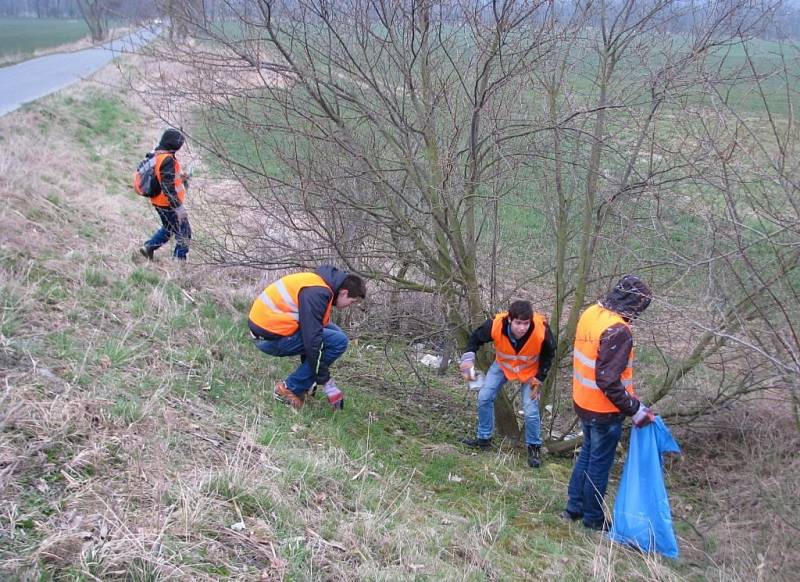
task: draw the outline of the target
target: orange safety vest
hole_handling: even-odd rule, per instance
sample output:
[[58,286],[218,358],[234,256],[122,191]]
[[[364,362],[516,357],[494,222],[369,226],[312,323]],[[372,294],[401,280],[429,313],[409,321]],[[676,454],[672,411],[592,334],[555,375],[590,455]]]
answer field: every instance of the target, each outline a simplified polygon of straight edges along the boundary
[[330,314],[333,301],[333,291],[323,278],[315,273],[305,272],[285,276],[266,287],[253,303],[249,315],[250,321],[265,331],[282,336],[291,336],[299,330],[299,294],[302,289],[308,287],[323,287],[331,291],[331,298],[328,302],[322,322],[324,328],[330,321]]
[[[608,398],[596,383],[596,366],[602,334],[613,325],[622,324],[630,329],[630,325],[617,313],[595,304],[584,311],[579,320],[575,338],[573,361],[573,400],[582,409],[599,413],[619,413],[620,411]],[[621,383],[629,394],[635,396],[633,384],[633,349],[631,349],[627,366],[620,376]]]
[[532,319],[533,331],[518,353],[516,352],[510,340],[503,332],[504,321],[507,316],[507,312],[497,313],[493,322],[491,335],[495,345],[496,361],[501,368],[508,381],[518,380],[525,384],[537,375],[539,368],[539,357],[545,337],[547,319],[539,313],[534,313]]
[[[179,203],[183,204],[186,193],[181,172],[180,164],[174,154],[169,152],[156,153],[155,172],[157,180],[161,185],[161,166],[164,160],[169,156],[173,156],[174,160],[174,170],[175,174],[174,183]],[[169,199],[162,189],[162,192],[151,199],[151,203],[155,206],[166,208],[170,207]]]

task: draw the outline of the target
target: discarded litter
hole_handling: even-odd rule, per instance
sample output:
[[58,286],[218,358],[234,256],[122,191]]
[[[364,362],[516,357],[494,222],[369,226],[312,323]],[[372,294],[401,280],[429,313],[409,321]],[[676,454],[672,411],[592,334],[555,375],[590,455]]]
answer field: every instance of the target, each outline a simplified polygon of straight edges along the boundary
[[442,358],[431,354],[426,354],[419,358],[419,362],[423,365],[434,368],[438,368],[441,364]]

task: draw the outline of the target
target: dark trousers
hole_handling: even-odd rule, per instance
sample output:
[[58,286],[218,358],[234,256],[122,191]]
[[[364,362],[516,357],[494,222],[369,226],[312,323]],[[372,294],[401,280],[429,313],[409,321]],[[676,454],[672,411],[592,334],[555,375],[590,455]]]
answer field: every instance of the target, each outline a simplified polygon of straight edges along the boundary
[[173,253],[173,257],[180,260],[185,260],[189,249],[188,245],[191,238],[191,228],[188,219],[181,223],[178,222],[177,216],[174,210],[169,208],[156,207],[154,207],[158,214],[163,226],[157,230],[145,244],[148,249],[156,250],[168,242],[173,235],[176,237],[176,244]]
[[588,422],[582,420],[583,444],[573,470],[568,487],[568,501],[566,509],[574,515],[582,515],[584,524],[590,527],[601,527],[604,521],[603,499],[607,488],[610,471],[614,461],[615,451],[622,432],[622,421],[607,423]]
[[[322,329],[321,357],[326,366],[332,365],[346,350],[348,346],[348,337],[336,324],[330,323]],[[284,357],[304,354],[304,346],[301,332],[297,331],[294,335],[272,340],[260,339],[255,342],[257,347],[266,354],[278,357]],[[301,363],[286,379],[286,386],[300,397],[314,385],[316,372],[313,365],[302,357]]]

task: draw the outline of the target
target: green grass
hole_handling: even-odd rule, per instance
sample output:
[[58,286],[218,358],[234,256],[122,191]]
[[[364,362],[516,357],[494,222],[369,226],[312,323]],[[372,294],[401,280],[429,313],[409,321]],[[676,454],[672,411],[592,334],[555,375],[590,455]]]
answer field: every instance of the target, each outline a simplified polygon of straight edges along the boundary
[[[236,115],[231,115],[225,110],[212,108],[207,111],[195,113],[195,122],[198,128],[197,139],[201,141],[218,140],[223,150],[228,152],[232,158],[257,174],[253,179],[258,179],[258,174],[280,177],[287,177],[287,171],[277,152],[289,152],[295,147],[302,150],[302,144],[294,144],[285,136],[278,132],[268,132],[263,128],[242,124],[242,116],[251,115],[253,120],[259,118],[259,109],[262,105],[259,100],[251,100],[247,102],[239,102]],[[209,160],[209,168],[212,173],[220,173],[225,171],[224,163],[213,157]],[[269,100],[266,91],[261,98]]]
[[[0,537],[0,551],[25,557],[37,556],[35,543],[64,509],[58,500],[85,515],[96,513],[130,519],[119,532],[147,542],[141,555],[109,565],[109,556],[86,547],[78,553],[35,566],[40,579],[123,576],[147,580],[164,573],[147,560],[158,558],[183,569],[185,577],[248,575],[271,568],[265,552],[286,561],[285,579],[320,578],[321,552],[353,579],[523,579],[535,571],[547,579],[582,580],[592,575],[593,539],[558,520],[572,461],[548,457],[542,471],[527,468],[523,451],[506,445],[481,455],[455,445],[458,438],[474,430],[475,402],[451,379],[423,370],[421,383],[404,362],[405,341],[395,338],[386,345],[374,338],[360,337],[333,370],[346,396],[346,410],[333,414],[321,393],[298,414],[271,399],[272,384],[295,367],[298,358],[271,358],[258,351],[247,338],[248,297],[224,302],[206,279],[187,289],[180,274],[159,263],[130,266],[126,259],[88,242],[86,252],[75,256],[72,269],[50,269],[44,256],[30,269],[24,257],[3,257],[3,266],[14,275],[13,294],[3,291],[3,334],[17,342],[28,328],[46,324],[46,333],[31,334],[25,355],[57,371],[71,386],[66,398],[84,399],[76,421],[65,422],[59,445],[41,449],[45,465],[35,466],[9,490],[29,492],[31,499],[22,499],[18,538]],[[129,111],[111,96],[93,93],[86,98],[60,102],[57,107],[76,112],[76,143],[88,153],[118,146],[124,132],[136,130]],[[80,506],[96,499],[84,489],[67,493],[61,469],[77,458],[85,440],[97,455],[67,475],[85,482],[121,507]],[[650,570],[641,557],[618,552],[609,574],[619,578],[646,577]],[[165,528],[160,555],[151,551],[157,528],[137,536],[156,517]],[[85,213],[62,195],[60,209],[67,221]],[[48,400],[44,387],[34,396],[49,405],[30,408],[59,412],[61,400]],[[244,545],[258,526],[265,530],[265,541],[255,548]],[[111,234],[115,226],[98,221],[94,228],[100,241]],[[48,497],[34,488],[41,476],[53,488]],[[21,435],[35,444],[47,437],[30,429]],[[237,538],[230,526],[244,519],[248,531]],[[670,564],[663,571],[683,574],[689,567]],[[316,540],[315,534],[344,547],[343,551]],[[116,498],[105,494],[118,488],[129,493]],[[402,569],[403,564],[421,565],[419,571]],[[386,349],[366,350],[367,342]],[[121,192],[110,184],[109,196]]]
[[[11,337],[15,335],[24,319],[24,314],[22,310],[22,306],[23,300],[20,296],[20,291],[12,288],[2,288],[2,297],[0,297],[0,334],[7,337]],[[47,297],[51,296],[47,291],[39,291],[38,294]]]
[[88,36],[90,32],[84,20],[40,19],[0,18],[0,59],[11,57],[31,55],[38,50],[50,48],[74,42]]
[[[65,97],[59,105],[72,111],[70,121],[75,127],[75,138],[86,150],[91,161],[98,162],[111,155],[129,156],[135,158],[135,144],[139,142],[133,129],[139,120],[137,114],[125,105],[122,100],[106,93],[97,91],[80,99]],[[107,181],[114,179],[114,175],[107,173],[101,176]]]

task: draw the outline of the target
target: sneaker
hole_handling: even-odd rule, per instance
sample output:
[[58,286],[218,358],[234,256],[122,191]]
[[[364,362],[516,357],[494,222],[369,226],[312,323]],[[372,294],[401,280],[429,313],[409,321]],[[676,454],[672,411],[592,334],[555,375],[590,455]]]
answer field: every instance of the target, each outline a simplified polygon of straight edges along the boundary
[[560,513],[559,516],[563,521],[569,521],[569,522],[581,520],[583,518],[582,514],[572,512],[566,509]]
[[528,445],[527,450],[528,455],[527,458],[528,465],[533,468],[540,468],[541,464],[540,451],[541,448],[540,445]]
[[153,260],[155,249],[147,246],[143,244],[139,249],[139,253],[148,260]]
[[289,389],[286,385],[284,381],[277,381],[274,387],[274,398],[289,405],[296,410],[300,410],[304,404],[304,400]]
[[480,438],[463,438],[465,439],[460,439],[459,443],[466,445],[467,447],[480,449],[485,450],[491,448],[491,438],[486,439]]

